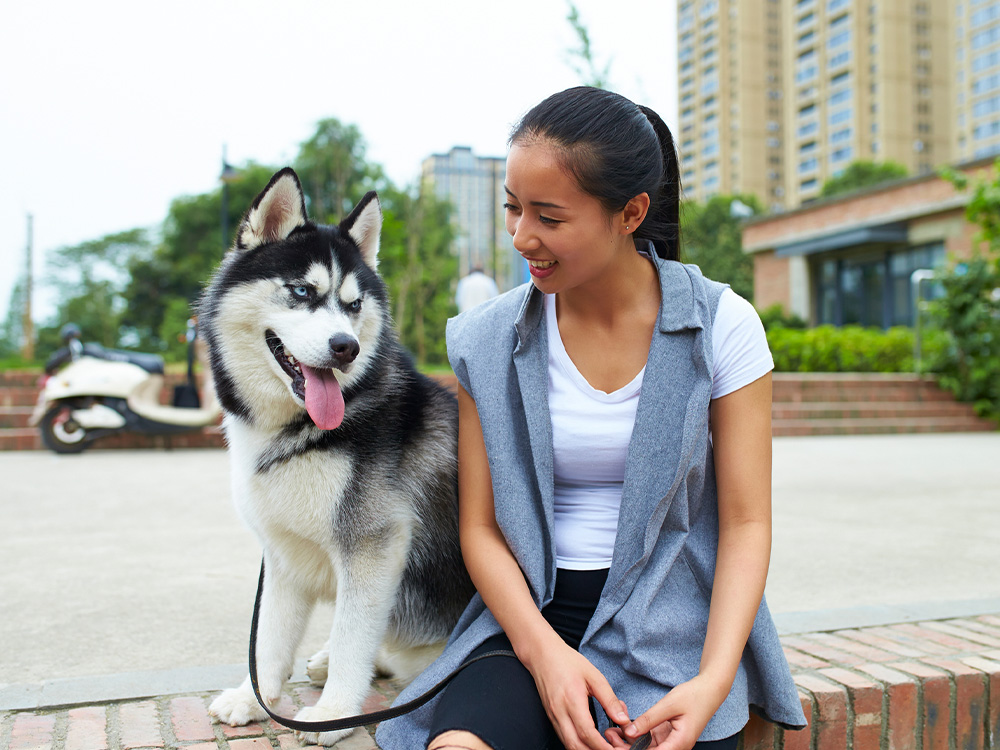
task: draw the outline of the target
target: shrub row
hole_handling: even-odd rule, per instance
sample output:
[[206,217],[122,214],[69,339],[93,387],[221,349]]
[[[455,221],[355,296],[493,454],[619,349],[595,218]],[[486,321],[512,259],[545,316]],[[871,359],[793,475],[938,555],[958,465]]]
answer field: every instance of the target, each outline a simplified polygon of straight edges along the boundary
[[[879,372],[884,373],[915,372],[914,350],[915,332],[910,328],[896,327],[885,330],[855,326],[837,327],[826,325],[808,329],[788,328],[779,324],[767,329],[767,338],[775,363],[775,370],[781,372]],[[935,363],[940,362],[948,344],[946,335],[934,329],[923,331],[922,340],[921,370],[927,371],[935,367]]]

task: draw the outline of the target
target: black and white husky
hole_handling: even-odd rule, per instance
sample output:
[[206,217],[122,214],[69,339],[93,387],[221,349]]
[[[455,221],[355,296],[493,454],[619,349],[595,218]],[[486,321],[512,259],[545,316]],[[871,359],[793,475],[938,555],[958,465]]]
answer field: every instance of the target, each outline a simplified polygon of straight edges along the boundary
[[[298,713],[301,720],[323,720],[359,713],[376,667],[409,680],[437,655],[473,591],[462,562],[457,539],[456,461],[457,411],[453,394],[417,372],[393,333],[385,285],[376,271],[382,216],[375,192],[368,193],[338,226],[316,225],[307,219],[303,193],[294,170],[279,171],[253,203],[240,226],[235,243],[208,286],[200,305],[199,325],[209,345],[213,375],[225,413],[224,428],[230,454],[234,498],[240,513],[263,544],[266,569],[257,650],[261,697],[273,704],[292,672],[295,653],[316,600],[336,602],[328,647],[308,661],[309,676],[326,685],[317,704]],[[213,717],[235,726],[266,718],[247,679],[241,687],[224,691],[209,707]],[[305,740],[330,746],[350,732],[305,735]]]

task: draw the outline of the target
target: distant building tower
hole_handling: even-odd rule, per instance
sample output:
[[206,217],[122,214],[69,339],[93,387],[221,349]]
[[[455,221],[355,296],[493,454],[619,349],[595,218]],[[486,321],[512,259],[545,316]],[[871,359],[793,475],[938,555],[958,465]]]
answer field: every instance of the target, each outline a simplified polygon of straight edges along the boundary
[[494,279],[502,292],[519,284],[527,278],[526,266],[514,249],[511,238],[506,232],[502,205],[505,201],[505,159],[500,157],[479,157],[474,155],[470,147],[456,146],[446,154],[434,154],[425,159],[422,166],[422,178],[431,183],[438,197],[449,201],[453,207],[453,223],[455,231],[454,249],[459,260],[459,279],[464,277],[478,266]]
[[955,32],[953,36],[955,43],[951,63],[954,67],[954,100],[952,104],[956,117],[955,125],[957,145],[956,160],[977,159],[1000,154],[1000,3],[996,0],[970,0],[956,5],[954,16]]
[[914,175],[929,173],[942,164],[1000,149],[1000,95],[981,99],[988,91],[1000,91],[1000,1],[989,0],[680,0],[678,7],[679,132],[677,140],[686,195],[701,202],[718,193],[753,193],[771,210],[793,209],[816,198],[824,182],[857,160],[896,161]]

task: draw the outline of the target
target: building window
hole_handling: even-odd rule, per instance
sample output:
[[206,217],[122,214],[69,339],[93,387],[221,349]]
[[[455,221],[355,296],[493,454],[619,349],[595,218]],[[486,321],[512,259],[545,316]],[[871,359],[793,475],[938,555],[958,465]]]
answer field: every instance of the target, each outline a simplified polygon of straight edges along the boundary
[[833,107],[842,104],[851,100],[853,93],[851,88],[845,88],[831,95],[828,100],[828,106]]
[[832,126],[842,124],[851,120],[853,115],[853,111],[850,107],[830,114],[828,122]]
[[801,182],[799,186],[801,191],[809,191],[818,188],[818,181],[816,178],[812,178]]
[[848,160],[852,157],[853,151],[851,147],[846,147],[833,151],[830,157],[830,161],[832,164]]
[[818,124],[815,120],[811,122],[800,125],[797,131],[797,136],[801,138],[811,135],[817,132],[819,128]]
[[831,68],[835,68],[848,63],[851,59],[851,52],[849,49],[841,52],[835,55],[830,56],[828,63]]

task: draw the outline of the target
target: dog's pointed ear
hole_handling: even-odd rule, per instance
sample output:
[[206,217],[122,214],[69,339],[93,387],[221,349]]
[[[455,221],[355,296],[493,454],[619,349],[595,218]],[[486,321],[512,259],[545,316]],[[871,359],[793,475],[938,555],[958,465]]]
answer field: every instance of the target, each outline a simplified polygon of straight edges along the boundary
[[377,269],[377,256],[379,248],[382,223],[382,213],[376,191],[369,191],[361,200],[349,215],[340,223],[339,228],[342,232],[348,234],[358,247],[365,263],[373,269]]
[[236,249],[249,250],[265,244],[285,239],[295,229],[306,224],[307,220],[304,197],[298,177],[293,169],[286,167],[275,174],[266,187],[256,198],[241,223],[236,237]]

